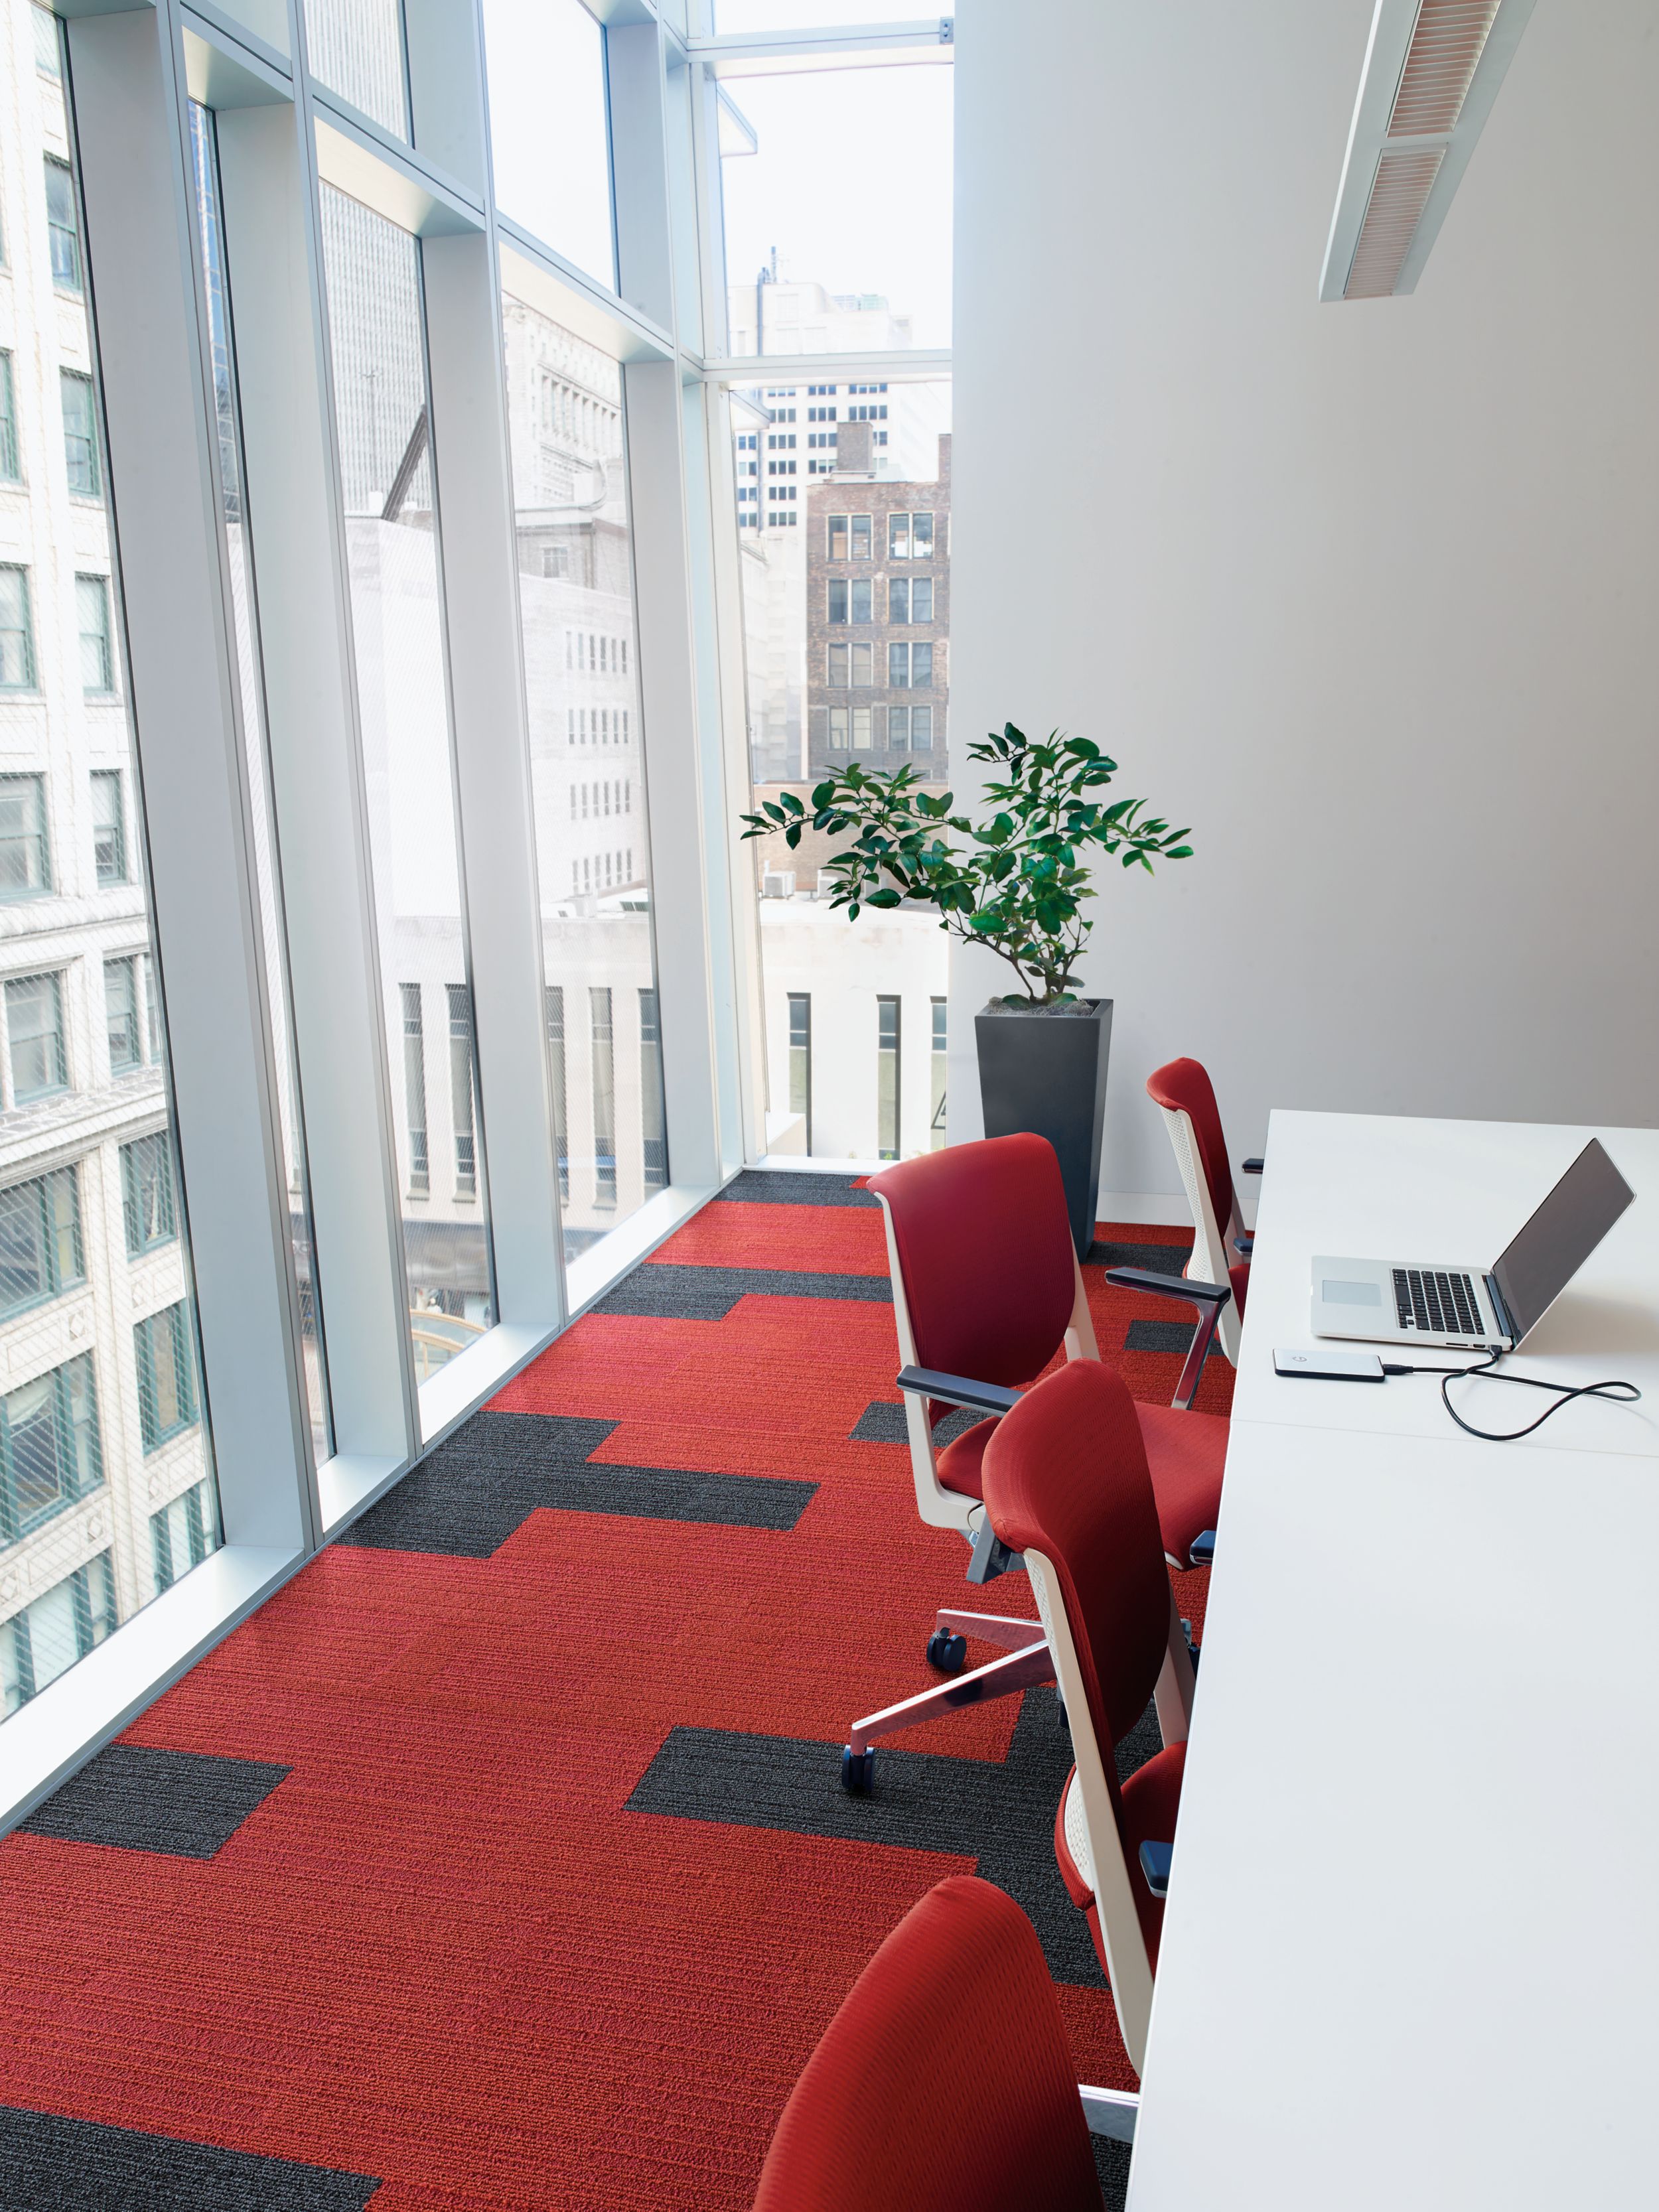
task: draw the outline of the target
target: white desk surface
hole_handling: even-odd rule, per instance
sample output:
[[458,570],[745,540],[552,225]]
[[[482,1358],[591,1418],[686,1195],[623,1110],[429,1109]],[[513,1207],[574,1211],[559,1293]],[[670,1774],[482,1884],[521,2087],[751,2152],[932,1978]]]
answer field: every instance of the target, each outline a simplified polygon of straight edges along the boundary
[[[1659,1541],[1659,1473],[1650,1447],[1565,1433],[1583,1408],[1568,1409],[1526,1448],[1483,1443],[1449,1429],[1436,1399],[1402,1419],[1396,1394],[1434,1385],[1277,1385],[1266,1368],[1274,1342],[1307,1343],[1307,1259],[1314,1249],[1377,1255],[1433,1258],[1492,1254],[1589,1133],[1276,1115],[1242,1357],[1239,1399],[1286,1410],[1282,1420],[1235,1414],[1127,2203],[1141,2212],[1547,2212],[1651,2202],[1655,2162],[1649,2113],[1659,2057],[1659,1610],[1646,1592]],[[1573,1324],[1582,1346],[1606,1316],[1613,1373],[1659,1374],[1659,1347],[1648,1338],[1659,1287],[1659,1238],[1644,1270],[1625,1231],[1651,1200],[1631,1210]],[[1659,1136],[1609,1131],[1607,1147],[1634,1186],[1659,1193]],[[1415,1239],[1435,1157],[1460,1163],[1434,1182],[1447,1206],[1447,1241]],[[1387,1185],[1340,1173],[1344,1155],[1413,1170]],[[1640,1316],[1618,1334],[1628,1295]]]
[[[1311,1261],[1315,1255],[1489,1267],[1591,1135],[1599,1136],[1638,1197],[1506,1367],[1577,1382],[1627,1378],[1644,1392],[1639,1406],[1581,1400],[1556,1414],[1525,1448],[1626,1452],[1659,1457],[1659,1132],[1277,1112],[1271,1121],[1232,1419],[1441,1437],[1453,1432],[1432,1377],[1394,1378],[1380,1388],[1280,1378],[1272,1370],[1274,1349],[1310,1346]],[[1454,1387],[1464,1417],[1489,1430],[1519,1428],[1551,1401],[1540,1393],[1478,1380]],[[1455,1365],[1458,1352],[1406,1346],[1381,1357]]]

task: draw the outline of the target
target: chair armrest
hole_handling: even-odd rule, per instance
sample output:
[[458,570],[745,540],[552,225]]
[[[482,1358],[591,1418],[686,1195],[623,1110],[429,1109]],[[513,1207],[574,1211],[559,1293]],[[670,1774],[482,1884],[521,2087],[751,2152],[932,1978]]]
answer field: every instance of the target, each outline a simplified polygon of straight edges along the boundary
[[1248,1174],[1259,1175],[1264,1172],[1265,1162],[1261,1157],[1249,1158],[1241,1162],[1242,1171]]
[[1189,1564],[1192,1567],[1208,1566],[1213,1564],[1216,1537],[1216,1531],[1212,1528],[1203,1531],[1194,1538],[1189,1549]]
[[1114,1285],[1182,1299],[1202,1308],[1207,1304],[1219,1310],[1231,1297],[1231,1287],[1176,1275],[1169,1275],[1136,1267],[1109,1267],[1105,1272],[1105,1281]]
[[1147,1841],[1140,1844],[1139,1856],[1143,1874],[1152,1893],[1159,1899],[1166,1898],[1172,1861],[1173,1844]]
[[906,1366],[897,1374],[896,1385],[902,1391],[969,1410],[997,1416],[1008,1413],[1022,1395],[1017,1390],[931,1370]]
[[1249,1258],[1252,1255],[1255,1239],[1254,1232],[1246,1232],[1233,1239],[1234,1249],[1243,1257]]

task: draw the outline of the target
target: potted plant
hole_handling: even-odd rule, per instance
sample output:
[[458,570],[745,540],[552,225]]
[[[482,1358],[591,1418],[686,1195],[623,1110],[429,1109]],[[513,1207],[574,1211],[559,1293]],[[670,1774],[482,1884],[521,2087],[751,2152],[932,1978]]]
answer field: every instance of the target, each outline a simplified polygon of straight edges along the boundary
[[1190,857],[1186,832],[1145,812],[1146,801],[1103,799],[1118,766],[1090,739],[1056,732],[1037,744],[1011,725],[969,748],[969,757],[994,769],[983,792],[983,820],[953,813],[953,794],[928,795],[915,768],[873,772],[854,763],[811,791],[811,811],[788,792],[742,817],[748,839],[781,832],[793,849],[805,830],[857,835],[829,864],[833,903],[855,920],[863,907],[934,906],[947,933],[988,948],[1012,968],[1022,991],[992,1000],[975,1019],[976,1043],[987,1135],[1031,1131],[1048,1138],[1060,1159],[1074,1241],[1081,1255],[1092,1240],[1113,1001],[1078,996],[1076,969],[1093,923],[1083,905],[1097,895],[1091,866],[1103,857],[1151,872],[1153,860]]

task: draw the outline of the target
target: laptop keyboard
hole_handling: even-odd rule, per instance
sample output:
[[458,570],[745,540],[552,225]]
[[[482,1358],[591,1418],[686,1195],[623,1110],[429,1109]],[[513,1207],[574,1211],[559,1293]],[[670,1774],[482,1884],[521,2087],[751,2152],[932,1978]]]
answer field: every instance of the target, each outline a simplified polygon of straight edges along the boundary
[[1487,1333],[1481,1322],[1474,1285],[1468,1273],[1397,1268],[1391,1271],[1400,1327],[1483,1339]]

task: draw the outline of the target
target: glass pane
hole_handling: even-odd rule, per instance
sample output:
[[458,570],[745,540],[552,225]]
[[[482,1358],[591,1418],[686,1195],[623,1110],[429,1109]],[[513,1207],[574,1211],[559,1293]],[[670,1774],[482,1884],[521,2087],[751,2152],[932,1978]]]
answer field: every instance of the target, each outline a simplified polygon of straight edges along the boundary
[[[953,70],[947,67],[885,67],[735,80],[726,87],[754,131],[757,150],[738,152],[738,134],[729,134],[722,167],[730,347],[732,354],[866,353],[951,343],[951,299]],[[860,158],[852,150],[878,149],[879,158]]]
[[923,21],[929,12],[913,0],[712,0],[714,28],[720,33]]
[[[178,1228],[137,1252],[126,1235],[125,1154],[142,1147],[161,1165],[171,1211],[177,1184],[159,1005],[153,987],[140,795],[115,647],[119,633],[98,385],[70,130],[52,21],[14,9],[7,100],[6,371],[0,377],[0,469],[10,480],[0,596],[0,683],[39,691],[9,728],[0,793],[0,900],[9,943],[0,1003],[0,1712],[14,1712],[155,1595],[150,1519],[191,1491],[208,1499],[204,1546],[216,1544],[218,1513],[197,1371],[188,1249]],[[180,1416],[156,1452],[144,1450],[139,1334],[167,1311]]]
[[322,189],[323,233],[349,561],[351,604],[392,1097],[404,1102],[396,1122],[409,1305],[417,1376],[425,1378],[493,1324],[494,1305],[485,1165],[477,1096],[469,1010],[458,1037],[452,1007],[471,1006],[442,629],[439,535],[428,437],[428,410],[418,247],[414,238],[326,185]]
[[653,946],[621,379],[616,362],[525,303],[505,300],[504,326],[550,1055],[568,1257],[584,1250],[668,1181]]
[[401,0],[304,0],[310,74],[392,134],[408,142],[410,135]]
[[[745,644],[751,780],[757,802],[788,789],[805,800],[823,775],[914,767],[930,793],[945,789],[948,689],[950,386],[937,380],[757,385],[731,393]],[[863,909],[855,922],[830,903],[831,840],[808,831],[793,853],[778,836],[755,841],[768,1061],[769,1148],[865,1162],[929,1150],[933,1143],[933,999],[945,997],[947,939],[927,911]],[[766,442],[791,410],[804,427],[811,410],[826,444],[803,453],[804,480],[794,507],[744,499],[745,459],[766,460]],[[877,999],[890,1000],[898,1018],[893,1049],[876,1068]],[[795,1008],[811,1001],[811,1029],[803,1029]],[[804,1065],[811,1066],[810,1094],[802,1098]]]
[[213,115],[192,101],[190,109],[193,174],[214,379],[224,532],[232,601],[253,855],[289,1202],[289,1235],[298,1293],[304,1378],[314,1453],[320,1460],[331,1449],[326,1371],[296,1049],[294,1037],[279,860],[266,737],[252,543],[243,495],[244,479],[231,305],[228,295]]
[[580,0],[483,0],[492,149],[497,203],[505,215],[608,288],[616,283],[603,32]]

